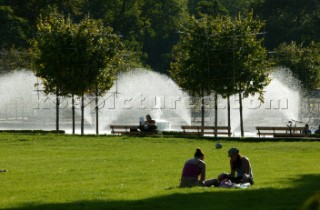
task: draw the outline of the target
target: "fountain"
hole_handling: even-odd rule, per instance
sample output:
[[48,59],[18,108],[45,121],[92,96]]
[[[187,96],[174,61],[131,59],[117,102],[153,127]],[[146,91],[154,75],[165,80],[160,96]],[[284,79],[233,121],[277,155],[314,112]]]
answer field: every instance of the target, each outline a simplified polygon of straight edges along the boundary
[[[264,89],[264,103],[262,103],[258,100],[258,96],[250,96],[243,100],[243,116],[245,136],[256,136],[255,126],[266,126],[270,125],[277,126],[286,126],[289,120],[303,121],[300,116],[301,96],[301,90],[299,82],[292,75],[288,69],[278,68],[271,74],[272,82]],[[232,96],[230,100],[231,102],[231,125],[232,131],[236,137],[240,135],[239,101],[238,96]],[[218,101],[219,105],[218,120],[218,125],[227,125],[227,110],[226,99],[219,98]],[[213,104],[210,110],[210,117],[213,124],[214,116]]]
[[[109,124],[125,124],[138,125],[140,117],[149,114],[156,120],[159,130],[180,130],[181,126],[200,123],[191,120],[191,101],[189,96],[176,85],[168,76],[144,69],[134,69],[131,71],[122,73],[109,92],[99,98],[99,127],[100,133],[109,133]],[[16,71],[0,76],[0,91],[2,99],[0,105],[0,129],[32,129],[55,130],[55,95],[48,96],[43,93],[41,85],[35,86],[38,80],[31,71]],[[302,100],[298,83],[286,69],[278,69],[271,75],[273,80],[265,89],[265,103],[260,103],[256,95],[243,100],[244,110],[243,114],[246,136],[254,135],[256,126],[270,125],[283,126],[290,120],[306,121],[299,114]],[[60,115],[60,128],[69,133],[71,132],[71,98],[61,98]],[[95,127],[94,96],[87,96],[85,114],[85,133],[95,133]],[[231,100],[231,106],[232,130],[235,135],[239,135],[239,114],[238,97],[234,96]],[[226,99],[219,98],[218,125],[227,125]],[[208,104],[206,108],[208,119],[205,125],[214,125],[214,111],[213,106],[214,102],[208,99]],[[76,132],[80,133],[80,99],[76,99]]]
[[[189,96],[180,89],[168,76],[143,69],[136,69],[120,75],[117,82],[108,93],[99,98],[99,127],[100,133],[109,133],[109,124],[127,124],[138,125],[139,117],[149,114],[156,120],[160,130],[180,129],[181,124],[191,124],[190,111],[187,106]],[[5,74],[0,77],[0,88],[2,100],[0,104],[0,129],[6,129],[55,130],[55,95],[45,95],[41,85],[35,86],[38,80],[32,72],[24,70],[22,71],[16,71]],[[71,98],[61,98],[60,113],[60,129],[66,130],[67,133],[71,133],[72,122],[71,107]],[[87,105],[85,109],[85,133],[95,133],[95,127],[94,96],[86,96],[85,102]],[[80,98],[76,98],[76,132],[80,133]]]
[[[19,71],[14,71],[1,75],[0,80],[0,92],[2,101],[0,104],[0,129],[29,130],[55,130],[55,101],[55,95],[48,95],[44,94],[42,85],[35,86],[39,81],[31,71],[23,70]],[[67,98],[62,98],[60,108],[60,128],[66,130],[71,129],[71,100]],[[91,117],[90,113],[87,109],[85,113],[86,128],[90,127]],[[80,120],[80,108],[79,104],[76,113],[76,118]]]
[[100,109],[101,113],[104,117],[102,122],[102,127],[107,128],[108,125],[113,124],[128,124],[137,125],[139,117],[150,114],[152,118],[156,120],[157,124],[159,130],[179,130],[182,125],[191,125],[191,115],[189,107],[188,109],[189,96],[178,87],[176,83],[171,80],[168,76],[144,69],[135,69],[119,76],[118,81],[103,98],[106,103],[105,106]]
[[156,121],[158,130],[162,131],[167,130],[171,130],[171,122],[167,120],[161,119],[161,117],[163,114],[162,110],[161,109],[161,101],[159,96],[156,96],[156,103],[153,110],[150,112],[151,116],[154,116],[154,120]]

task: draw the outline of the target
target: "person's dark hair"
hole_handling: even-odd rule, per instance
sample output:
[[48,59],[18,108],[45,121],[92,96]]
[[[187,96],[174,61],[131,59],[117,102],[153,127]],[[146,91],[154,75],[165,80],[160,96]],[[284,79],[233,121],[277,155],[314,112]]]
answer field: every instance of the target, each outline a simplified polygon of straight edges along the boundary
[[200,157],[204,156],[204,155],[200,148],[197,148],[195,153],[194,156],[195,157]]

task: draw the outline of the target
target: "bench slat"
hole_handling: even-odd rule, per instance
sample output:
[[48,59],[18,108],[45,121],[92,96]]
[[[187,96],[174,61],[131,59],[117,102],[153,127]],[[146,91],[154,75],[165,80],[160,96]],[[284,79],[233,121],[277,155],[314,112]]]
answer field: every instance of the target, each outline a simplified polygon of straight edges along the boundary
[[[203,129],[201,128],[206,129],[215,129],[215,127],[213,126],[202,126],[204,127],[200,126],[181,126],[182,129]],[[228,127],[226,126],[217,126],[218,131],[220,129],[228,129]]]
[[[159,131],[156,130],[152,132],[141,132],[137,130],[135,130],[139,128],[138,127],[137,125],[110,125],[111,130],[111,134],[116,134],[123,135],[121,134],[129,135],[133,135],[150,134],[155,134]],[[134,130],[130,130],[132,129],[136,129]]]
[[209,134],[216,135],[214,134],[225,135],[231,135],[231,132],[228,131],[232,129],[227,126],[216,126],[218,127],[212,126],[188,126],[184,125],[186,126],[181,126],[182,129],[184,134],[193,135],[202,135]]
[[259,138],[262,134],[262,136],[268,135],[272,135],[275,137],[298,137],[307,136],[301,132],[303,132],[305,128],[303,127],[281,127],[261,126],[257,126],[256,128],[258,132]]

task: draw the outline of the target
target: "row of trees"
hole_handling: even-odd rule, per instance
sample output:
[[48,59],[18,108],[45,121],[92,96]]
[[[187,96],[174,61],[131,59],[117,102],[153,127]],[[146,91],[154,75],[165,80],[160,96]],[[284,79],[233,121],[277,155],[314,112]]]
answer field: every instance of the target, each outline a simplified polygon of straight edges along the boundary
[[267,21],[263,30],[267,32],[265,36],[264,45],[269,51],[273,51],[284,42],[289,44],[293,41],[304,48],[309,46],[312,42],[316,43],[320,41],[319,32],[319,26],[320,2],[312,0],[303,1],[299,0],[237,0],[237,3],[233,0],[165,0],[161,1],[157,0],[115,0],[111,1],[99,0],[70,0],[66,1],[50,0],[30,0],[26,1],[16,0],[2,0],[0,3],[0,31],[1,37],[0,44],[0,48],[5,49],[13,47],[20,49],[24,49],[29,47],[28,40],[36,35],[36,29],[37,19],[40,14],[48,14],[52,9],[56,9],[61,13],[68,16],[75,22],[79,22],[84,16],[89,14],[91,18],[101,20],[104,24],[113,28],[116,34],[121,34],[124,44],[136,52],[140,52],[139,56],[146,66],[148,66],[157,71],[166,72],[169,68],[169,64],[172,60],[170,54],[173,46],[179,41],[178,31],[183,29],[183,25],[188,21],[190,15],[198,17],[202,14],[210,15],[214,17],[220,15],[228,15],[232,17],[237,17],[239,12],[245,14],[252,10],[254,11],[254,16]]
[[[193,95],[202,97],[202,113],[204,118],[204,97],[215,92],[216,111],[215,124],[217,128],[217,94],[228,98],[232,95],[238,94],[240,103],[241,131],[243,136],[242,105],[242,97],[251,94],[259,93],[262,99],[262,90],[269,83],[268,72],[269,63],[266,59],[267,51],[262,45],[262,39],[258,39],[263,23],[258,20],[254,20],[252,14],[246,17],[238,16],[235,20],[228,16],[219,16],[215,17],[204,15],[199,18],[192,17],[184,27],[185,31],[181,32],[180,42],[175,47],[174,60],[171,64],[170,75],[184,89]],[[37,35],[32,41],[31,56],[32,60],[31,67],[43,81],[46,93],[56,93],[56,120],[57,130],[59,130],[59,96],[69,96],[73,99],[75,95],[81,97],[81,134],[84,134],[84,93],[95,93],[96,103],[97,135],[98,131],[98,101],[99,95],[110,89],[119,71],[123,71],[130,61],[130,51],[126,50],[119,37],[110,27],[106,27],[100,22],[87,17],[75,24],[71,19],[55,12],[45,16],[40,16],[37,26]],[[73,106],[73,131],[74,127],[74,103]],[[230,111],[228,116],[230,128]],[[230,110],[230,103],[227,108]]]
[[[214,93],[216,105],[215,109],[216,117],[215,123],[217,126],[217,96],[221,95],[229,100],[230,95],[238,94],[240,103],[241,132],[243,136],[242,99],[250,94],[258,93],[263,101],[262,89],[269,83],[268,71],[271,63],[267,61],[267,48],[273,45],[263,31],[270,28],[270,21],[277,17],[275,11],[267,12],[266,8],[272,7],[271,0],[260,1],[256,0],[240,0],[237,8],[229,0],[221,1],[195,0],[139,1],[123,0],[108,1],[94,0],[72,0],[63,2],[53,0],[41,1],[35,0],[29,1],[5,0],[0,5],[1,15],[0,20],[7,20],[1,30],[5,31],[2,41],[2,47],[16,46],[27,49],[31,47],[32,62],[36,75],[42,78],[47,92],[54,92],[57,96],[57,129],[59,129],[59,96],[80,96],[82,100],[81,110],[82,110],[81,130],[83,134],[83,116],[84,104],[83,97],[85,93],[94,93],[97,100],[99,95],[110,88],[118,72],[130,66],[141,65],[141,59],[156,69],[168,69],[173,79],[184,89],[193,95],[202,97]],[[275,60],[280,64],[291,68],[295,75],[310,89],[318,87],[320,82],[318,44],[309,37],[305,43],[298,42],[284,43],[276,48],[277,55]],[[19,53],[19,49],[11,47],[10,56],[5,56],[6,65],[11,66],[11,60],[21,61],[16,63],[24,65],[23,60],[13,58],[24,58]],[[239,11],[247,12],[252,8],[257,8],[258,14],[251,12],[244,17],[234,14]],[[257,14],[266,17],[270,18],[265,23],[260,21]],[[308,22],[306,18],[294,29],[298,33],[299,26]],[[204,101],[202,101],[202,115],[204,119]],[[283,15],[287,15],[291,11],[286,8]],[[96,102],[96,111],[98,120],[98,100]],[[278,5],[277,9],[281,9],[283,5]],[[83,14],[91,14],[83,18]],[[270,34],[274,33],[271,26]],[[171,61],[171,67],[166,68]],[[228,117],[230,126],[230,111]],[[308,70],[307,77],[304,69]],[[170,54],[172,47],[174,52]],[[68,16],[62,15],[61,11]]]

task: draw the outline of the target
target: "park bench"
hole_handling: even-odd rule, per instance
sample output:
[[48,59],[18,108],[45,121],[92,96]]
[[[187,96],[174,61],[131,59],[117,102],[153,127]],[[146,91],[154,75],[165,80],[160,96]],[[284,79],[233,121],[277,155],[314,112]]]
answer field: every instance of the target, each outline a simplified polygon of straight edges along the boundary
[[137,130],[138,126],[132,125],[110,125],[111,133],[111,134],[118,135],[132,135],[136,134],[136,135],[140,133],[141,132]]
[[303,127],[288,127],[290,126],[283,127],[279,127],[261,126],[257,126],[256,129],[259,132],[257,133],[259,137],[263,136],[284,137],[303,137],[308,136],[302,132],[306,129]]
[[215,135],[215,131],[217,135],[224,135],[231,136],[231,128],[230,128],[227,126],[216,126],[218,127],[212,126],[181,126],[182,131],[183,129],[183,134],[190,135],[196,135],[203,136],[207,134],[208,135]]
[[155,134],[159,132],[157,130],[150,132],[140,132],[142,131],[138,130],[138,126],[134,125],[110,125],[111,133],[111,134],[118,135],[142,135]]

